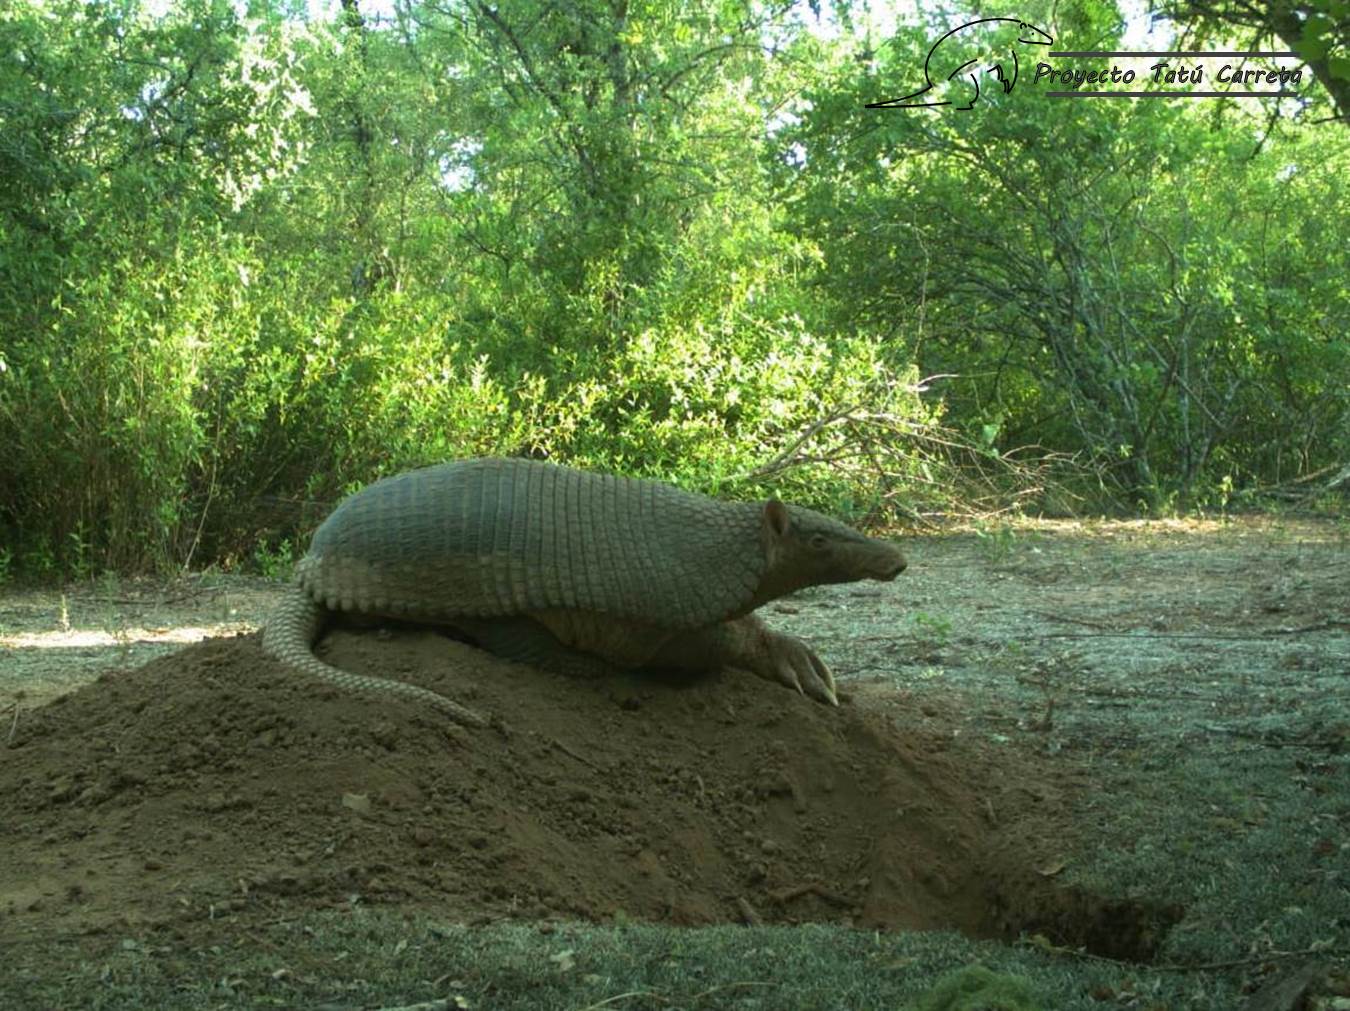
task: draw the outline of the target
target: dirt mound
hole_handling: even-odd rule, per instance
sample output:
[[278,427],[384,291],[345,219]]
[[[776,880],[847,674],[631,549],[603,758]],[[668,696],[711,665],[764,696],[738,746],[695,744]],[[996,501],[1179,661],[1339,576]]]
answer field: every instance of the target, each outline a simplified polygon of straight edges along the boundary
[[581,682],[506,663],[434,633],[409,630],[390,633],[336,631],[320,650],[330,663],[428,685],[502,721],[490,730],[465,730],[411,703],[358,699],[290,674],[262,654],[254,636],[212,640],[97,682],[20,718],[0,768],[0,934],[9,936],[276,915],[355,902],[393,903],[467,921],[496,916],[654,919],[673,923],[830,921],[889,928],[956,927],[985,935],[1042,927],[1071,942],[1108,929],[1096,949],[1138,955],[1136,937],[1153,929],[1154,912],[1055,891],[1035,870],[1055,862],[1064,825],[1055,783],[1024,761],[982,750],[948,730],[899,730],[877,701],[858,696],[831,710],[746,674],[731,672],[678,685],[634,676]]

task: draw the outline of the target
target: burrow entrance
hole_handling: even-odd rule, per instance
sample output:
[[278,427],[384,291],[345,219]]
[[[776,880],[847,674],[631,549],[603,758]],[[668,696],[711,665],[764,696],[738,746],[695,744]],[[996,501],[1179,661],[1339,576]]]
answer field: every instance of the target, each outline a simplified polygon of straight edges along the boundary
[[874,704],[864,689],[833,711],[746,674],[731,672],[682,686],[630,677],[580,682],[500,661],[431,631],[336,631],[319,648],[330,664],[424,684],[501,719],[498,728],[468,731],[410,703],[365,701],[291,675],[260,652],[256,636],[212,640],[94,683],[39,710],[22,713],[0,768],[0,935],[144,926],[185,919],[279,915],[352,902],[395,904],[455,920],[623,917],[676,924],[829,922],[882,929],[956,928],[980,936],[1014,937],[1024,931],[1112,957],[1148,960],[1181,912],[1165,904],[1096,897],[1058,885],[1053,873],[1073,832],[1060,776],[1013,750],[964,739],[957,726],[912,730]]

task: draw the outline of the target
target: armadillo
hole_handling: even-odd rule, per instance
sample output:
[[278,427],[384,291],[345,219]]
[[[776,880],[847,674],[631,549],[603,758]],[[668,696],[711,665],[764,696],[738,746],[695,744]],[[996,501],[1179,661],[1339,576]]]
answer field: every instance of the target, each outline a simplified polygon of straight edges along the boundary
[[619,669],[668,668],[695,672],[737,666],[831,705],[838,705],[833,674],[804,641],[771,630],[753,613],[759,606],[802,587],[864,579],[892,580],[907,564],[893,543],[866,536],[818,512],[772,499],[760,502],[721,501],[655,481],[613,476],[527,459],[478,458],[441,464],[381,479],[345,499],[316,531],[290,590],[264,627],[263,649],[283,664],[343,688],[372,696],[397,695],[429,703],[465,725],[484,725],[482,715],[424,687],[336,668],[315,657],[313,647],[333,611],[444,626],[505,658],[579,674]]

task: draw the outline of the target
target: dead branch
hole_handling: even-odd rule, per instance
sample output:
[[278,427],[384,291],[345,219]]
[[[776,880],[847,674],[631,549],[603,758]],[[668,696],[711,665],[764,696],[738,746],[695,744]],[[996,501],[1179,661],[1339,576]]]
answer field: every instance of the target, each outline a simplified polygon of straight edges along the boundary
[[1051,494],[1066,506],[1082,500],[1065,486],[1064,477],[1099,480],[1101,476],[1083,466],[1076,457],[1049,451],[1031,444],[1001,453],[973,443],[961,433],[933,421],[924,421],[856,403],[831,408],[788,439],[784,448],[760,466],[735,476],[734,480],[752,484],[780,478],[794,470],[825,468],[879,488],[881,511],[915,522],[928,523],[926,516],[956,516],[970,520],[985,520],[1024,508],[1031,502]]

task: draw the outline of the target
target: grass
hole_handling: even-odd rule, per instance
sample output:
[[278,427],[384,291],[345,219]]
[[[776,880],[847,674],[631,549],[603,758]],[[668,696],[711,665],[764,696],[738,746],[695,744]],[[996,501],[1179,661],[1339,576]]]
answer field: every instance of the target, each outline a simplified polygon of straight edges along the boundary
[[1114,783],[1107,781],[1090,810],[1098,846],[1084,857],[1075,878],[1090,888],[1106,888],[1114,895],[1126,881],[1136,893],[1174,899],[1187,907],[1187,917],[1170,937],[1165,957],[1182,962],[1234,960],[1270,952],[1346,948],[1350,937],[1350,845],[1344,832],[1350,811],[1350,756],[1287,748],[1197,748],[1194,743],[1169,749],[1155,744],[1132,757],[1119,759]]
[[[554,1011],[558,1009],[741,1009],[745,1011],[805,1011],[817,1009],[943,1009],[1097,1011],[1113,1006],[1177,1009],[1233,1008],[1240,1004],[1241,973],[1235,970],[1179,972],[1086,959],[1033,944],[1013,946],[971,940],[948,932],[881,934],[820,926],[686,929],[653,926],[499,925],[471,928],[358,907],[237,934],[226,923],[186,944],[171,935],[125,936],[66,943],[64,973],[46,971],[59,952],[10,947],[0,993],[8,1007],[156,1008],[391,1008],[440,1000],[448,1008]],[[961,1003],[963,990],[983,993],[983,1002]],[[26,966],[26,956],[37,954],[35,970]],[[950,974],[967,969],[953,984]]]

